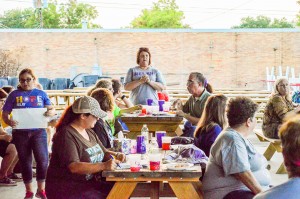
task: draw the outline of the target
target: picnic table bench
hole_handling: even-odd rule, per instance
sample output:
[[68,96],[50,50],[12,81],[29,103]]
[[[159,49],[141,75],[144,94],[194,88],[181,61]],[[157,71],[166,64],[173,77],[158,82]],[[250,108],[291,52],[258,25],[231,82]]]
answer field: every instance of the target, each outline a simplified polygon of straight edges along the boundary
[[[275,153],[275,152],[282,153],[281,139],[276,139],[265,137],[262,131],[263,130],[256,130],[254,131],[256,135],[261,142],[269,142],[269,144],[263,155],[268,161],[272,158]],[[277,168],[276,174],[286,174],[287,172],[285,168],[283,161],[278,169]]]

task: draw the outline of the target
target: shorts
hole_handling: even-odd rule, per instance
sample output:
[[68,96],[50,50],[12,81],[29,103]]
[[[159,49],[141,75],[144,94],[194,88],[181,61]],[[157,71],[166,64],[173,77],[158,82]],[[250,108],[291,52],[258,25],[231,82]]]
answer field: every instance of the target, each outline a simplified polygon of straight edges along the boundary
[[2,158],[6,155],[6,151],[9,144],[12,144],[9,142],[7,142],[3,140],[0,140],[0,155]]

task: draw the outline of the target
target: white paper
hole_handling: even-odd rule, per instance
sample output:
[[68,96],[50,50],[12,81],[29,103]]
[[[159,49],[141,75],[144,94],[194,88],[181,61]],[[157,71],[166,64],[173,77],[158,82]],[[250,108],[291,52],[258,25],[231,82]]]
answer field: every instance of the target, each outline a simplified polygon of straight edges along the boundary
[[20,109],[13,109],[12,112],[13,120],[17,121],[18,123],[18,125],[13,129],[24,129],[43,128],[47,128],[48,122],[47,116],[46,118],[44,115],[44,114],[47,110],[47,108],[24,108]]

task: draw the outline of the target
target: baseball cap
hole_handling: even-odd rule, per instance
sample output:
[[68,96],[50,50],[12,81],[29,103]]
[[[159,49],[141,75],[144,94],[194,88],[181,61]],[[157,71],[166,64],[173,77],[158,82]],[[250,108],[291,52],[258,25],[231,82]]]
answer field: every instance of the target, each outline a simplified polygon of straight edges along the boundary
[[99,104],[97,100],[89,96],[84,96],[75,100],[72,106],[72,109],[74,113],[89,113],[96,117],[101,118],[103,118],[107,116],[107,113],[102,110],[101,109]]

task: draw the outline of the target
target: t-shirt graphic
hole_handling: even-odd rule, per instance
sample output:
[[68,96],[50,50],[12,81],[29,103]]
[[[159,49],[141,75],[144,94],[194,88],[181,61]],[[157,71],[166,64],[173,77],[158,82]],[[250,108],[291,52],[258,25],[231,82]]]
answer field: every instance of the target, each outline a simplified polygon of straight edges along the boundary
[[[104,153],[99,144],[97,144],[92,147],[90,147],[84,150],[89,154],[91,162],[91,163],[95,163],[102,162],[102,161],[104,157]],[[86,176],[86,180],[89,180],[93,178],[93,174],[87,174]]]

